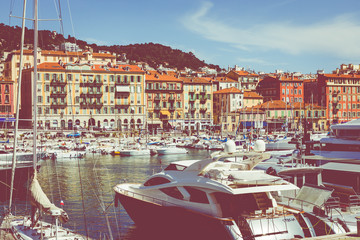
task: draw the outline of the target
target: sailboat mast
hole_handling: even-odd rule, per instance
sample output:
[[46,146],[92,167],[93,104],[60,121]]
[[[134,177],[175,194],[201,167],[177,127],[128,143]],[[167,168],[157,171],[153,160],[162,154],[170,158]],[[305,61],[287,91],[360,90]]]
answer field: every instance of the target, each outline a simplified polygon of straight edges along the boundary
[[26,6],[27,0],[24,0],[23,8],[22,23],[22,30],[20,48],[20,59],[19,74],[17,84],[17,91],[16,112],[15,123],[14,134],[13,153],[12,164],[11,185],[10,189],[9,210],[9,212],[11,212],[13,193],[14,185],[14,181],[16,166],[16,156],[17,142],[19,115],[20,96],[21,94],[21,81],[22,77],[23,61],[24,35],[25,37],[25,24],[26,10]]
[[33,160],[34,174],[36,174],[37,158],[37,145],[36,141],[37,137],[37,62],[38,62],[37,58],[38,38],[38,1],[34,0],[34,44],[33,48],[34,54],[34,65],[33,86]]

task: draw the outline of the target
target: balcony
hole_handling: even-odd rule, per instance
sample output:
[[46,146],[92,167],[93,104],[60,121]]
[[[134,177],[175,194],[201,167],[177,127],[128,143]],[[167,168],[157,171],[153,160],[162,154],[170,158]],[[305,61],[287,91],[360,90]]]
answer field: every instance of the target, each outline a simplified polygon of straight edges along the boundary
[[206,95],[207,93],[207,91],[205,90],[200,90],[200,94],[202,95]]
[[67,85],[67,81],[63,80],[56,79],[52,79],[50,83],[50,85],[55,86],[63,86]]
[[201,107],[200,110],[200,112],[206,112],[207,110],[207,108],[205,107]]
[[196,111],[196,108],[195,107],[191,107],[190,106],[189,111],[192,112]]
[[158,96],[155,96],[154,99],[154,101],[160,101],[162,99]]
[[96,86],[102,86],[103,84],[103,82],[99,80],[98,81],[90,80],[86,81],[86,80],[82,82],[80,82],[80,87]]
[[175,97],[174,96],[170,96],[168,99],[168,101],[175,101]]
[[176,109],[176,107],[174,106],[170,106],[169,109],[169,111],[175,111]]
[[189,99],[190,102],[194,102],[196,99],[196,97],[194,96],[190,96]]
[[129,108],[130,104],[131,103],[116,103],[115,106],[115,108],[120,109],[122,109]]
[[130,81],[116,81],[116,85],[130,85]]
[[201,99],[200,97],[200,102],[203,103],[207,101],[209,99],[205,96],[204,95]]
[[86,92],[82,92],[80,95],[80,97],[93,97],[97,98],[102,97],[103,93],[104,92],[93,92],[90,91]]
[[57,109],[61,109],[66,107],[67,105],[67,103],[56,102],[52,102],[54,103],[51,103],[50,108]]
[[159,106],[155,106],[154,109],[154,111],[160,111],[161,109],[161,107]]
[[81,102],[80,104],[80,108],[84,109],[85,108],[101,108],[103,105],[104,104],[99,102],[93,101],[95,102]]
[[52,91],[50,94],[50,96],[54,98],[59,98],[57,97],[63,98],[67,96],[67,93],[63,91]]

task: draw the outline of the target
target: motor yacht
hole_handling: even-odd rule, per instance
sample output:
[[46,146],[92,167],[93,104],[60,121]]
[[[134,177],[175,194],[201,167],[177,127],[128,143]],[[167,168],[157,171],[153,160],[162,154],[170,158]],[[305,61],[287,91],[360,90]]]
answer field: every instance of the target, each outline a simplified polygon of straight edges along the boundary
[[157,154],[160,155],[178,154],[184,154],[188,153],[188,150],[184,148],[180,148],[176,146],[176,143],[171,143],[173,144],[167,144],[166,146],[159,148],[156,149]]
[[[170,239],[262,239],[288,239],[297,237],[301,238],[308,236],[303,229],[308,227],[306,221],[297,221],[302,218],[301,212],[295,209],[279,206],[274,196],[283,191],[297,191],[297,186],[284,180],[280,177],[268,175],[263,171],[251,171],[256,164],[271,156],[265,153],[245,152],[239,153],[227,151],[225,146],[225,153],[216,155],[216,157],[202,160],[188,160],[173,162],[162,171],[151,176],[142,183],[120,183],[114,187],[116,206],[119,201],[132,219],[139,227],[157,229],[166,234],[171,234]],[[242,160],[233,160],[235,158]]]
[[360,118],[349,121],[346,123],[334,125],[331,126],[331,131],[328,136],[320,139],[320,147],[316,148],[310,151],[314,154],[319,155],[324,157],[339,158],[356,159],[360,160]]

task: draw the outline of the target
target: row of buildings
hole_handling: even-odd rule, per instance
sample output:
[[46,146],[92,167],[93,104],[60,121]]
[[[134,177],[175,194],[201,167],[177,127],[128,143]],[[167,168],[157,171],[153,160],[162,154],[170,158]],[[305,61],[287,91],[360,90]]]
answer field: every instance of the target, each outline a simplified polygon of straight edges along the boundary
[[[315,75],[304,75],[293,73],[278,73],[260,74],[235,67],[222,74],[191,73],[166,69],[152,69],[143,65],[116,61],[116,56],[108,53],[95,53],[90,50],[82,52],[52,51],[39,50],[36,103],[37,113],[37,126],[48,129],[71,129],[75,126],[87,128],[95,127],[110,127],[126,132],[147,129],[152,132],[162,129],[166,130],[173,129],[185,131],[215,131],[234,132],[252,128],[264,128],[270,131],[283,128],[300,129],[304,118],[311,122],[312,127],[317,130],[325,130],[333,123],[341,122],[360,117],[360,76],[357,65],[342,65],[330,75],[320,72]],[[20,119],[24,120],[21,125],[31,127],[32,111],[34,104],[32,87],[34,83],[33,54],[33,50],[26,50],[24,56],[20,99],[16,94],[20,65],[20,51],[12,51],[4,62],[4,68],[0,83],[1,90],[0,105],[0,122],[7,123],[14,120],[16,100],[19,99],[21,104]]]

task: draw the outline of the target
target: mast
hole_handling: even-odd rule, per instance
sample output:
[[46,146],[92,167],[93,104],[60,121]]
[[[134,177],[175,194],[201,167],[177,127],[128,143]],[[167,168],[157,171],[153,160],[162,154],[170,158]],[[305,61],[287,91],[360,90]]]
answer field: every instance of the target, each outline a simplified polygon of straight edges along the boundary
[[33,48],[34,54],[34,64],[33,85],[33,135],[33,162],[34,174],[36,174],[37,156],[37,146],[36,142],[37,136],[37,89],[37,58],[38,38],[38,1],[34,0],[34,44]]
[[22,68],[23,70],[23,48],[24,44],[25,28],[26,6],[26,4],[27,0],[24,0],[23,8],[22,23],[22,30],[20,48],[20,59],[19,74],[17,84],[18,91],[17,95],[16,108],[15,126],[14,133],[13,154],[12,163],[11,184],[10,191],[9,208],[9,212],[11,212],[13,194],[14,184],[14,179],[16,167],[16,159],[17,137],[18,128],[19,114],[19,110],[21,90]]

